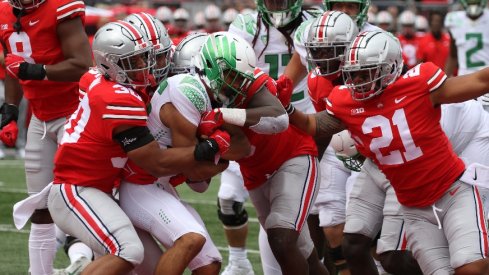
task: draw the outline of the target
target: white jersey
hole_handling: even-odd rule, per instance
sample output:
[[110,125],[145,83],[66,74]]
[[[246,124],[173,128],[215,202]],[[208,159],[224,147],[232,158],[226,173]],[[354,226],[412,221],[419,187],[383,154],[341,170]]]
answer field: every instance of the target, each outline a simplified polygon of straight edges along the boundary
[[[151,99],[148,109],[148,127],[151,133],[161,148],[167,148],[172,147],[171,130],[167,126],[163,124],[160,118],[160,110],[165,103],[172,103],[179,113],[187,119],[192,125],[198,126],[203,113],[212,109],[209,97],[204,86],[198,77],[187,74],[180,74],[168,78],[161,83]],[[164,177],[159,180],[169,179],[169,177]]]
[[445,26],[452,36],[455,42],[457,48],[459,75],[463,75],[468,74],[489,66],[489,13],[486,9],[480,17],[474,21],[467,17],[465,11],[456,11],[448,13],[445,19]]
[[440,122],[443,130],[449,139],[456,154],[460,156],[467,163],[480,163],[484,165],[489,165],[489,113],[485,112],[480,102],[474,100],[470,100],[465,102],[452,104],[445,104],[441,106],[442,114]]
[[[272,26],[268,26],[268,35],[267,28],[261,19],[258,28],[257,23],[258,13],[238,15],[229,28],[229,32],[236,34],[243,38],[252,45],[255,35],[259,29],[258,37],[254,46],[254,50],[258,59],[257,66],[271,77],[275,79],[282,75],[292,56],[289,52],[286,39],[284,35],[279,30]],[[291,100],[294,106],[304,112],[309,113],[314,112],[314,108],[309,98],[307,91],[307,79],[305,78],[295,86]],[[305,15],[306,20],[313,16],[309,13],[305,11],[301,14]],[[292,39],[297,30],[291,33]],[[262,53],[266,46],[266,50]]]

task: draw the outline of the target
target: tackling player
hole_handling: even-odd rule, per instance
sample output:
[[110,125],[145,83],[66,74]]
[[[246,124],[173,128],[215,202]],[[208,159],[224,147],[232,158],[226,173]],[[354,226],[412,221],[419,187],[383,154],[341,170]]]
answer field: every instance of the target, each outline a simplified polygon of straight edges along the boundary
[[[333,133],[345,128],[349,130],[361,154],[373,160],[391,183],[402,206],[410,248],[424,273],[431,274],[435,271],[449,273],[452,268],[459,274],[485,274],[489,269],[487,257],[487,234],[483,208],[478,189],[460,180],[466,166],[455,154],[440,126],[440,104],[459,102],[478,97],[489,89],[489,68],[469,75],[448,79],[442,70],[431,63],[422,63],[401,76],[402,62],[400,43],[395,37],[383,32],[361,32],[350,45],[345,54],[346,58],[343,73],[346,85],[335,87],[327,99],[327,110],[313,115],[305,115],[291,107],[290,118],[293,123],[305,131],[318,137],[330,138]],[[446,260],[440,261],[439,255],[447,255]]]

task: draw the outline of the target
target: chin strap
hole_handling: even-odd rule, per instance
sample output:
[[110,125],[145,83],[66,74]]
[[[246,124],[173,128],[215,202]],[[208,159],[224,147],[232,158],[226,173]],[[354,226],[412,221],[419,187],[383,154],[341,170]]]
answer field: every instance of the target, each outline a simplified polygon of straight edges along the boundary
[[14,30],[19,34],[22,30],[22,26],[20,22],[21,17],[25,14],[25,9],[21,9],[21,10],[14,8],[13,7],[13,12],[15,16],[16,14],[16,21],[13,26]]

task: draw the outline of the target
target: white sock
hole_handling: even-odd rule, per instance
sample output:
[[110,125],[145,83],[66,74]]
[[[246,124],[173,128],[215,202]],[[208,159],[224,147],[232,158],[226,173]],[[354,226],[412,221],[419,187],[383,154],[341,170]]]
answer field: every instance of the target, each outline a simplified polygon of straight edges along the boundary
[[59,250],[61,248],[63,248],[66,240],[66,234],[62,231],[58,228],[60,227],[55,226],[56,234],[56,238],[57,244],[56,249]]
[[81,242],[76,242],[69,247],[68,251],[68,255],[71,263],[75,263],[74,262],[82,257],[85,257],[90,260],[92,259],[93,255],[91,248],[89,247],[85,244]]
[[31,223],[31,229],[29,239],[29,255],[30,271],[31,275],[46,274],[53,274],[53,263],[56,252],[56,236],[54,223],[48,224],[39,224]]
[[228,246],[229,250],[229,261],[233,261],[246,260],[247,258],[247,251],[245,247],[234,247]]

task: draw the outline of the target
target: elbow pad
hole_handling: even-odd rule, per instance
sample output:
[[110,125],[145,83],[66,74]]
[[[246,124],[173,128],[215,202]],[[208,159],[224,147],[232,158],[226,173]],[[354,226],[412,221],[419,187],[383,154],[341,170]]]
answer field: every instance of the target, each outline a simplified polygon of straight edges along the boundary
[[289,125],[289,118],[287,114],[284,114],[277,117],[261,117],[258,123],[249,127],[251,130],[259,134],[277,134],[287,130],[287,129]]

